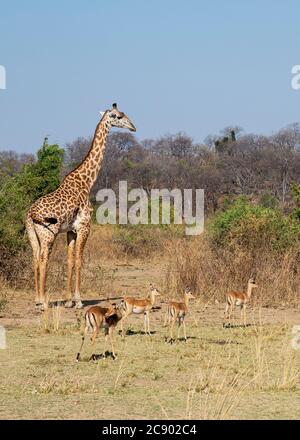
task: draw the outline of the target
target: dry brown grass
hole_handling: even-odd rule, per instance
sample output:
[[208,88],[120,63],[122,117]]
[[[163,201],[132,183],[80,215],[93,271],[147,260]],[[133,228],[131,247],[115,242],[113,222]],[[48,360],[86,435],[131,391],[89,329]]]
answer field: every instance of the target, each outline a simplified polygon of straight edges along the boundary
[[300,280],[300,272],[296,266],[300,249],[299,244],[281,254],[271,253],[262,249],[253,255],[242,249],[219,248],[218,250],[213,248],[207,235],[200,236],[169,243],[167,251],[167,257],[169,264],[165,279],[165,286],[170,288],[174,291],[182,291],[185,285],[189,285],[205,301],[213,302],[217,300],[223,302],[226,292],[230,290],[241,290],[245,291],[248,279],[253,273],[256,277],[256,281],[259,286],[253,297],[253,303],[262,306],[299,306],[300,300],[299,292]]
[[[48,333],[35,327],[19,328],[10,328],[7,333],[8,339],[8,348],[0,353],[1,366],[0,377],[0,418],[79,418],[134,419],[138,418],[163,419],[236,419],[297,418],[299,411],[300,378],[299,373],[300,352],[291,348],[291,325],[257,325],[247,328],[223,329],[220,322],[216,324],[209,320],[204,323],[206,315],[197,303],[194,312],[200,313],[202,325],[195,327],[191,323],[188,327],[189,343],[178,342],[172,345],[164,343],[163,310],[155,314],[155,333],[150,338],[137,332],[123,340],[116,333],[115,342],[118,358],[115,362],[108,358],[93,362],[88,362],[91,352],[90,344],[85,345],[82,362],[76,363],[75,358],[81,340],[79,329],[61,322],[59,332],[50,324]],[[104,349],[104,337],[101,333],[94,348],[98,354]],[[140,328],[140,323],[136,323],[136,330]]]
[[[97,296],[115,294],[117,289],[115,281],[116,273],[116,265],[129,264],[139,266],[141,261],[149,262],[160,259],[167,268],[165,273],[164,288],[165,292],[181,292],[185,285],[189,285],[204,303],[212,303],[216,300],[223,302],[225,293],[229,290],[244,290],[251,274],[255,275],[260,288],[255,291],[252,303],[263,306],[299,306],[300,292],[300,272],[297,267],[300,253],[300,244],[296,243],[293,247],[281,253],[277,253],[264,249],[258,249],[254,252],[250,252],[238,245],[217,248],[213,246],[207,233],[196,237],[183,237],[176,230],[173,236],[169,229],[164,230],[152,228],[139,229],[139,238],[126,245],[128,238],[125,232],[124,238],[125,242],[119,240],[119,230],[116,237],[116,226],[108,225],[104,226],[93,225],[85,250],[82,274],[82,292],[87,291]],[[67,263],[66,237],[63,233],[57,238],[50,260],[47,285],[50,295],[61,290],[66,285]],[[33,289],[33,277],[31,265],[31,255],[29,249],[26,255],[26,262],[20,274],[20,279],[17,274],[11,285],[15,289]],[[111,260],[115,263],[115,268],[110,264]],[[129,252],[130,246],[135,248]]]

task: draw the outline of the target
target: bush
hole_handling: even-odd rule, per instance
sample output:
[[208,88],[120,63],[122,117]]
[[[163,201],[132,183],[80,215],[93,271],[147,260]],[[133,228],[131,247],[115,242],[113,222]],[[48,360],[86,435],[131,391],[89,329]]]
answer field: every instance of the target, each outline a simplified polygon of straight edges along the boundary
[[244,247],[249,250],[257,250],[262,248],[269,249],[273,251],[282,251],[293,245],[300,238],[300,225],[298,221],[292,217],[285,216],[279,209],[274,209],[252,204],[244,197],[240,197],[233,202],[226,210],[218,214],[208,227],[213,245],[222,246]]
[[12,176],[2,176],[0,194],[0,275],[7,279],[12,279],[16,276],[14,268],[28,264],[28,256],[22,257],[27,242],[25,234],[25,226],[24,222],[26,212],[32,202],[38,198],[56,189],[59,184],[59,180],[63,161],[63,150],[56,145],[49,145],[45,141],[44,144],[37,154],[38,160],[34,163],[24,165],[22,169],[19,173]]

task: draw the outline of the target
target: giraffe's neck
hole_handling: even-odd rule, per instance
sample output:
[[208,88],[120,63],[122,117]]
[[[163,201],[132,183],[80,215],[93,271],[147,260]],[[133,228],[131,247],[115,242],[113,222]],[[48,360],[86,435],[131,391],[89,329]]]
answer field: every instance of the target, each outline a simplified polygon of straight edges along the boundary
[[106,141],[109,131],[108,124],[101,120],[97,125],[91,147],[87,155],[80,165],[72,172],[67,176],[71,179],[75,179],[80,181],[81,187],[85,192],[89,193],[96,180],[103,161],[103,158],[105,150]]

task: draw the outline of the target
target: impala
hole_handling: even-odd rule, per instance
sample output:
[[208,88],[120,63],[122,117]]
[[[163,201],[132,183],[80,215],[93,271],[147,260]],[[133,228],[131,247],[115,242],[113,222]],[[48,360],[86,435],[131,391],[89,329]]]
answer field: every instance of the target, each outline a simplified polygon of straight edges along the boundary
[[124,329],[123,324],[125,320],[129,315],[134,314],[144,314],[144,325],[145,333],[148,333],[150,336],[150,322],[149,315],[151,310],[155,303],[156,297],[160,295],[159,291],[150,283],[150,294],[148,298],[143,299],[139,299],[135,297],[129,297],[125,296],[121,302],[120,306],[123,310],[124,314],[120,324],[121,324],[122,337],[124,338]]
[[[101,328],[103,328],[105,333],[105,338],[104,355],[105,357],[105,350],[108,337],[111,343],[112,351],[112,355],[113,359],[116,359],[113,343],[113,332],[116,326],[123,316],[122,313],[114,303],[112,306],[108,307],[93,306],[88,309],[85,314],[85,327],[83,336],[81,346],[77,355],[76,360],[79,361],[80,359],[80,354],[86,337],[89,332],[93,333],[91,337],[92,346],[94,346],[97,336]],[[97,356],[93,354],[91,359],[95,359]]]
[[184,294],[182,302],[177,302],[173,301],[169,302],[168,306],[166,319],[165,324],[166,326],[166,320],[170,326],[170,338],[169,342],[171,343],[174,341],[173,336],[173,328],[176,321],[177,321],[178,325],[177,339],[179,339],[180,328],[183,324],[184,336],[185,341],[187,341],[185,322],[185,317],[188,311],[189,305],[189,300],[196,298],[191,292],[189,288],[185,288]]
[[246,327],[246,305],[250,300],[253,289],[259,287],[255,282],[255,280],[251,277],[248,282],[247,292],[230,291],[226,295],[225,318],[229,320],[232,314],[233,310],[235,306],[239,306],[241,309],[241,320],[243,316],[243,323]]

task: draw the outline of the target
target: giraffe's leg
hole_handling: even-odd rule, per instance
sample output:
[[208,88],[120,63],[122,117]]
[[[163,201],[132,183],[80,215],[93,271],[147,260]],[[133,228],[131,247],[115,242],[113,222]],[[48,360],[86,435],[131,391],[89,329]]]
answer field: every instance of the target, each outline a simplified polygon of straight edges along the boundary
[[53,235],[47,234],[43,241],[41,243],[41,249],[39,263],[39,277],[40,285],[39,283],[40,298],[43,310],[47,309],[48,305],[48,299],[45,294],[46,282],[47,269],[48,263],[52,248],[54,241],[55,237],[54,233]]
[[76,247],[75,267],[76,273],[75,292],[74,297],[76,304],[76,308],[83,308],[83,306],[80,295],[80,285],[81,269],[83,253],[84,247],[89,234],[90,229],[90,225],[89,225],[82,227],[77,234]]
[[36,307],[39,307],[41,304],[41,300],[39,286],[39,254],[38,256],[34,255],[34,259],[33,263],[34,267],[34,271],[35,289],[35,301]]
[[72,283],[73,271],[75,263],[75,250],[77,234],[71,231],[70,230],[67,234],[68,252],[68,274],[67,285],[66,300],[65,307],[71,307],[73,306],[72,297]]
[[39,270],[40,248],[40,243],[39,238],[35,229],[34,223],[30,217],[27,217],[26,222],[26,228],[29,240],[32,248],[33,254],[33,267],[34,271],[35,291],[35,303],[38,308],[41,304],[40,292],[39,283]]

